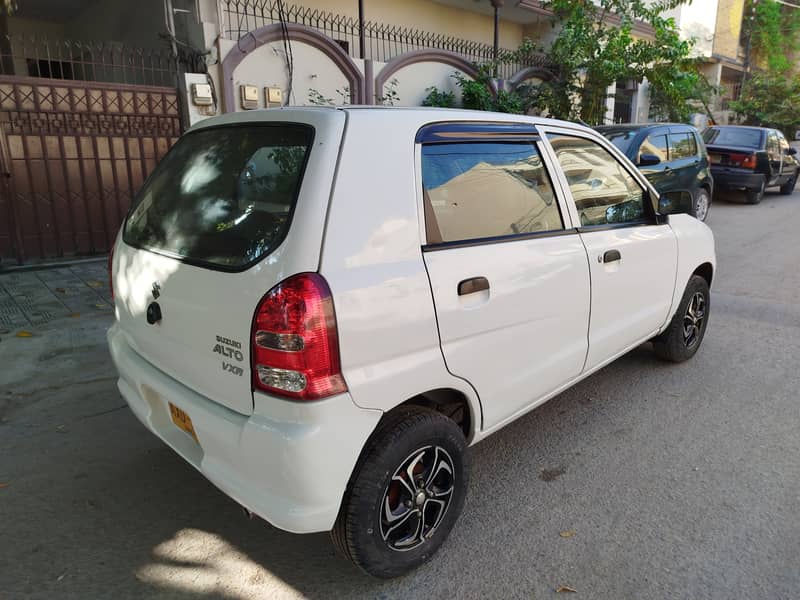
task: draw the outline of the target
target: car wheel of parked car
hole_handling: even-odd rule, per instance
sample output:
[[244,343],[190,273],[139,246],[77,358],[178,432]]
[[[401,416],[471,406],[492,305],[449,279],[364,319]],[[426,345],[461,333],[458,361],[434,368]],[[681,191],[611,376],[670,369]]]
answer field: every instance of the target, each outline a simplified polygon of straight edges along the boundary
[[700,188],[696,191],[692,208],[692,216],[701,221],[705,221],[707,217],[710,206],[711,198],[708,192],[705,188]]
[[667,329],[653,340],[655,352],[660,358],[674,362],[681,362],[690,358],[696,353],[702,342],[707,327],[710,305],[709,286],[706,280],[702,277],[695,275],[690,278],[679,306]]
[[381,578],[390,578],[404,574],[429,559],[445,540],[462,510],[468,485],[467,445],[463,432],[453,420],[431,409],[410,407],[386,418],[372,437],[361,457],[350,480],[336,523],[331,533],[334,543],[341,553],[370,575]]
[[745,194],[746,203],[751,204],[759,204],[762,200],[764,195],[766,184],[766,179],[762,174],[761,179],[760,187],[755,190],[747,190]]
[[780,193],[784,195],[788,195],[792,194],[795,188],[798,177],[798,172],[796,171],[792,176],[785,184],[780,187]]

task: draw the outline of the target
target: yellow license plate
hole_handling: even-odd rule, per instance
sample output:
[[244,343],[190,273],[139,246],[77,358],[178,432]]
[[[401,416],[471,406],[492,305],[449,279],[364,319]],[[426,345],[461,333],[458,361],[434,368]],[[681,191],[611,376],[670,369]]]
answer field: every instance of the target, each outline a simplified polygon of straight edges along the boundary
[[177,427],[191,435],[194,440],[199,443],[192,421],[188,414],[171,403],[169,403],[169,407],[172,420]]

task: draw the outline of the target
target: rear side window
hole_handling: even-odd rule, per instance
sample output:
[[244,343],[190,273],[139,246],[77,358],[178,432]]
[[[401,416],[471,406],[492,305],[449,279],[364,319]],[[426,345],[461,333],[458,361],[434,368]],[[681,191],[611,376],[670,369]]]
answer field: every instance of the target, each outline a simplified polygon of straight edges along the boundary
[[534,142],[464,142],[460,143],[424,145],[422,151],[422,171],[426,224],[428,243],[434,243],[480,239],[563,229],[563,223],[551,183]]
[[650,154],[658,157],[662,163],[669,161],[667,135],[650,135],[642,143],[639,150],[637,158],[637,163],[641,161],[641,156],[644,154]]
[[676,160],[693,157],[697,155],[697,145],[693,134],[689,133],[669,133],[670,145],[670,151],[672,160]]
[[288,124],[251,124],[247,126],[215,127],[192,132],[182,137],[155,170],[141,191],[126,221],[122,239],[128,244],[212,267],[235,270],[243,268],[268,254],[281,243],[288,229],[313,135],[311,126]]
[[757,129],[751,129],[735,127],[717,128],[712,127],[707,129],[703,133],[703,137],[706,144],[713,145],[725,145],[758,148],[762,148],[762,131]]

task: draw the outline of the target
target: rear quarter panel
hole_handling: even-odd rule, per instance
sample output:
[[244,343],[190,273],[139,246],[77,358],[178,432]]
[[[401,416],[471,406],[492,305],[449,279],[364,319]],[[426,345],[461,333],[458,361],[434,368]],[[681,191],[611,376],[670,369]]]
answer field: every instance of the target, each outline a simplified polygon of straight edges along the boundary
[[338,327],[342,371],[354,402],[361,407],[387,411],[418,394],[440,388],[451,388],[462,392],[470,403],[473,431],[481,427],[481,413],[477,395],[467,382],[450,374],[444,365],[430,286],[422,257],[420,227],[416,195],[414,136],[420,125],[419,119],[397,113],[389,120],[380,111],[350,111],[326,228],[320,268],[332,291]]

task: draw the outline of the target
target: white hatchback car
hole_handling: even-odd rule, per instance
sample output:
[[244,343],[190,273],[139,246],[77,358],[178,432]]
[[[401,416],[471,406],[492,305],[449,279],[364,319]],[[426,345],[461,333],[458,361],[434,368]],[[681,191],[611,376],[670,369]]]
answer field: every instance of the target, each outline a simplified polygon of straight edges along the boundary
[[601,135],[576,124],[521,116],[453,110],[349,107],[276,109],[233,114],[203,121],[180,139],[144,184],[119,234],[111,260],[116,322],[107,333],[123,396],[142,423],[242,506],[282,529],[298,533],[330,531],[338,549],[368,573],[380,577],[398,576],[428,559],[447,537],[463,506],[469,478],[467,448],[642,343],[652,339],[657,355],[678,362],[696,353],[707,326],[715,256],[713,235],[707,226],[686,214],[664,215],[666,205],[635,167]]

